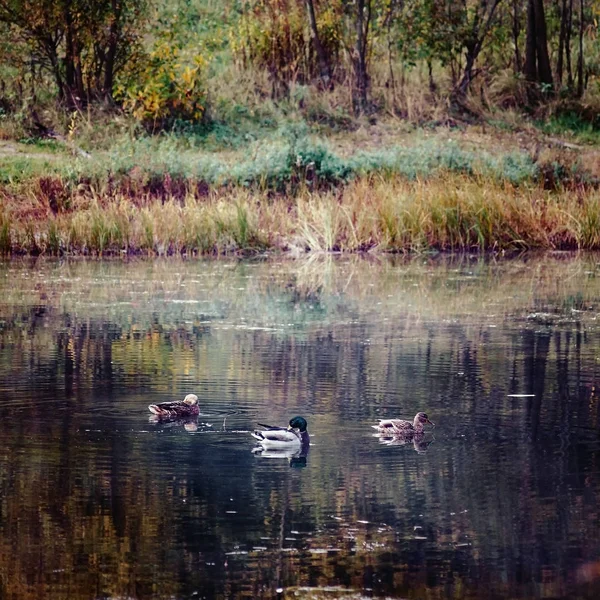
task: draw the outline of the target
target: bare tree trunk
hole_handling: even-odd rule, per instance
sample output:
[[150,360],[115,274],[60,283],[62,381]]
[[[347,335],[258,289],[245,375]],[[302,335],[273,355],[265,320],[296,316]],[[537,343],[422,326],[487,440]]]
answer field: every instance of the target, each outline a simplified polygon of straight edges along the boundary
[[536,36],[535,15],[534,0],[528,0],[527,11],[526,45],[525,53],[524,72],[525,76],[528,81],[533,83],[538,81],[538,75],[536,51]]
[[367,58],[369,27],[371,18],[371,0],[357,0],[356,5],[356,42],[353,59],[355,75],[355,85],[354,102],[356,112],[366,112],[368,105],[368,83]]
[[488,10],[487,0],[481,1],[481,9],[478,8],[474,15],[471,27],[470,38],[465,44],[465,65],[462,78],[456,91],[458,95],[464,95],[466,92],[473,78],[473,70],[475,62],[481,51],[487,34],[491,27],[496,9],[502,0],[493,0]]
[[78,101],[78,105],[85,104],[91,100],[86,93],[82,69],[81,52],[81,47],[79,39],[75,38],[74,51],[74,57],[73,55],[74,63],[75,87],[76,98]]
[[109,33],[109,40],[104,67],[104,80],[102,89],[102,93],[106,100],[112,97],[114,81],[115,59],[116,57],[119,39],[119,32],[122,4],[117,0],[111,0],[111,6],[112,12]]
[[320,75],[324,87],[331,89],[333,86],[332,74],[327,55],[322,45],[319,37],[313,0],[305,0],[306,7],[308,15],[310,28],[310,33],[312,42],[316,51],[319,63]]
[[65,94],[66,92],[66,86],[62,76],[62,74],[59,63],[59,60],[55,48],[47,48],[47,55],[51,66],[55,81],[58,91],[58,97],[61,102],[65,102],[67,99]]
[[475,46],[467,47],[465,65],[462,78],[458,86],[458,91],[460,95],[465,95],[468,89],[473,77],[473,69],[477,55],[479,54],[479,50]]
[[558,86],[562,85],[564,62],[565,42],[568,19],[567,0],[562,0],[560,7],[560,22],[559,43],[557,65],[556,73]]
[[520,0],[513,0],[513,15],[512,31],[514,47],[514,69],[515,73],[520,73],[522,65],[521,64],[521,58],[519,48],[519,37],[521,29],[518,11],[520,4]]
[[433,77],[433,67],[431,58],[428,58],[427,61],[428,76],[429,84],[429,89],[432,94],[435,94],[437,90],[437,87]]
[[68,104],[72,107],[77,107],[86,102],[86,97],[81,64],[81,50],[76,27],[73,16],[71,0],[67,0],[64,4],[65,34],[65,81],[66,89],[65,98]]
[[75,99],[75,70],[74,57],[75,53],[74,46],[74,36],[72,18],[69,1],[65,2],[64,15],[66,28],[65,35],[65,57],[64,61],[65,71],[65,84],[64,97],[68,105],[76,104]]
[[[524,67],[524,72],[528,81],[533,84],[545,84],[551,91],[553,86],[552,74],[548,52],[546,24],[543,5],[543,0],[528,0],[527,19],[526,53]],[[530,86],[530,100],[535,101],[538,94],[534,88]]]
[[579,0],[580,8],[579,41],[579,52],[577,68],[578,76],[577,95],[580,99],[583,95],[585,87],[584,82],[584,68],[583,45],[583,39],[585,26],[584,9],[584,0]]
[[567,19],[567,25],[565,39],[565,53],[567,73],[567,85],[570,90],[572,90],[574,83],[572,68],[571,51],[571,38],[572,26],[573,4],[573,0],[569,0],[569,3]]
[[34,56],[30,56],[30,85],[31,103],[36,105],[37,100],[36,96],[35,79],[35,63],[33,57]]
[[543,0],[534,0],[535,8],[536,42],[539,81],[544,84],[549,85],[551,89],[553,85],[553,79],[548,50],[546,21],[545,18]]
[[388,65],[389,69],[390,84],[392,92],[392,109],[395,113],[397,104],[396,97],[396,87],[393,66],[393,41],[391,27],[392,27],[394,6],[394,1],[392,0],[389,4],[388,12],[386,16],[387,34]]

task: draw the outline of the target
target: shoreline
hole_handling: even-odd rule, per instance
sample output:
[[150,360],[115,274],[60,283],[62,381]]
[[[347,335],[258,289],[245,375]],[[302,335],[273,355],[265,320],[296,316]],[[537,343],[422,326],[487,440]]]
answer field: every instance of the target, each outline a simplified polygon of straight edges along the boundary
[[304,132],[253,142],[232,152],[208,151],[186,146],[186,140],[173,138],[133,139],[109,152],[98,151],[91,158],[73,157],[62,150],[53,154],[27,151],[23,144],[5,159],[0,170],[0,255],[106,256],[221,255],[254,255],[269,251],[299,256],[312,252],[375,253],[416,253],[429,251],[506,252],[534,249],[563,250],[600,250],[600,155],[596,146],[557,145],[557,141],[472,127],[407,132],[393,121],[335,137],[319,138]]
[[369,176],[355,179],[342,187],[313,192],[306,186],[293,195],[274,194],[271,190],[253,190],[238,187],[180,196],[153,197],[149,194],[131,197],[118,192],[104,193],[80,187],[63,195],[31,189],[21,195],[9,195],[0,188],[0,255],[193,255],[250,255],[273,251],[299,256],[310,252],[375,253],[410,253],[428,251],[502,252],[535,249],[562,250],[600,250],[600,190],[586,187],[549,191],[536,184],[515,185],[449,173],[442,173],[432,179],[411,181],[399,176]]

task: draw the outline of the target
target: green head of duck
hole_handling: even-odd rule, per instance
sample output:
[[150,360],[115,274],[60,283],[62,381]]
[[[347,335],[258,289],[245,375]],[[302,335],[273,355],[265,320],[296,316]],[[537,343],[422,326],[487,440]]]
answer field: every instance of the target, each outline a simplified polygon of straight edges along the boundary
[[302,416],[297,416],[292,418],[289,422],[289,429],[298,430],[302,433],[307,432],[307,422]]

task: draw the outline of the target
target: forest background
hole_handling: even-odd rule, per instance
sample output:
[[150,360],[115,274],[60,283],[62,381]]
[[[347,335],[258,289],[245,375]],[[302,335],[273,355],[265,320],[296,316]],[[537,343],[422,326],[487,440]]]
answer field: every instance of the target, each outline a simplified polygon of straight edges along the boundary
[[376,250],[570,248],[600,248],[600,43],[597,36],[600,2],[593,0],[0,0],[0,253],[97,254],[113,253],[188,254],[282,250],[300,253],[310,250]]

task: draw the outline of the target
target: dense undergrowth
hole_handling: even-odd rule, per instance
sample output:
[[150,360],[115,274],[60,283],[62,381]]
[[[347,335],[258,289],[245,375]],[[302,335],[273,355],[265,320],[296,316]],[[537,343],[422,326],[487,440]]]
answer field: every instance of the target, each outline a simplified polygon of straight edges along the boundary
[[[0,169],[0,254],[183,254],[252,253],[268,251],[347,251],[504,250],[528,248],[600,248],[600,221],[597,154],[574,144],[552,148],[539,141],[545,135],[532,128],[506,132],[495,126],[479,127],[477,136],[466,126],[419,127],[393,124],[356,121],[345,131],[324,130],[296,116],[263,126],[267,107],[257,120],[176,131],[158,136],[138,135],[125,120],[121,130],[111,121],[110,139],[94,151],[82,121],[80,137],[21,144],[22,151],[4,157]],[[80,152],[81,146],[91,151],[89,157]],[[548,129],[546,135],[565,135]]]

